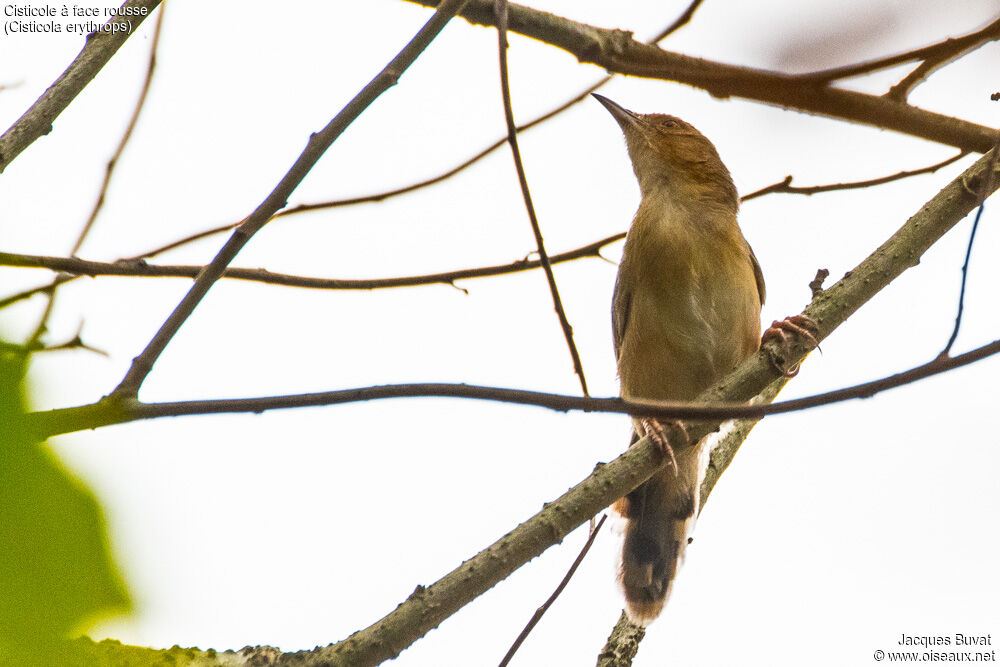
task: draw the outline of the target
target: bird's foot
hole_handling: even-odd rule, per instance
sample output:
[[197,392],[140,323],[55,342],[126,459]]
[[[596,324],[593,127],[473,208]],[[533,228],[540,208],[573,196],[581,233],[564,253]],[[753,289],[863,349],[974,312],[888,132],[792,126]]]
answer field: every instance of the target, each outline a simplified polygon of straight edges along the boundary
[[679,469],[674,452],[668,437],[668,429],[675,428],[683,435],[683,444],[687,444],[690,440],[684,422],[677,420],[667,419],[642,418],[638,420],[642,431],[641,435],[648,435],[654,444],[662,454],[669,457],[675,476],[679,475]]
[[788,334],[799,335],[814,346],[819,346],[814,334],[820,330],[813,320],[803,315],[795,315],[773,323],[764,333],[762,337],[762,345],[772,340],[776,341],[782,352],[778,353],[772,348],[768,349],[769,358],[772,364],[779,373],[788,378],[794,377],[798,373],[799,367],[798,363],[788,368],[786,360],[791,352],[791,341]]

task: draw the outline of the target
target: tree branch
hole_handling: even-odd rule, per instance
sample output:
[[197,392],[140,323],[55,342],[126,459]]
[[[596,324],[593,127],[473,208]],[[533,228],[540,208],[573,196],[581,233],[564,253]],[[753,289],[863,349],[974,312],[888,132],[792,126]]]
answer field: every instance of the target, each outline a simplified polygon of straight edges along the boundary
[[[803,79],[798,76],[720,63],[666,51],[637,41],[628,32],[594,27],[520,5],[510,4],[510,30],[560,48],[574,55],[582,62],[598,65],[612,72],[654,79],[670,80],[702,88],[717,97],[739,97],[878,127],[981,153],[989,150],[994,143],[995,129],[924,110],[899,101],[838,88]],[[461,16],[473,24],[494,26],[490,0],[471,0]],[[435,6],[440,0],[406,0],[426,6]]]
[[[932,45],[915,49],[899,54],[882,58],[807,74],[799,75],[801,79],[824,83],[866,74],[917,60],[923,60],[921,65],[940,66],[991,41],[1000,40],[1000,18],[982,29],[958,38],[949,38]],[[895,97],[891,90],[888,96]],[[904,93],[899,99],[906,98]]]
[[137,9],[140,13],[113,16],[105,25],[131,25],[131,29],[115,30],[100,30],[88,36],[85,46],[74,60],[60,76],[32,106],[0,137],[0,173],[26,148],[37,139],[51,131],[53,122],[97,74],[147,16],[160,4],[160,0],[127,0],[121,7]]
[[740,201],[744,202],[772,193],[798,194],[809,195],[833,191],[865,188],[880,185],[918,175],[934,172],[957,161],[969,153],[963,150],[957,154],[933,165],[914,170],[902,171],[892,175],[860,181],[812,186],[791,186],[793,176],[788,176],[782,181],[760,189],[743,196]]
[[[332,279],[277,273],[265,269],[227,268],[221,278],[237,279],[284,286],[318,289],[365,290],[436,284],[452,284],[458,280],[502,275],[535,269],[541,265],[539,260],[522,259],[511,263],[413,276],[369,279]],[[12,266],[48,269],[66,274],[93,276],[172,277],[195,278],[206,267],[195,265],[154,265],[141,260],[125,260],[109,263],[79,259],[0,252],[0,266]],[[602,248],[624,238],[626,233],[619,233],[578,248],[551,256],[551,263],[556,264],[588,257],[599,257]],[[0,309],[8,303],[0,300]],[[65,275],[55,280],[65,282]],[[50,285],[37,289],[52,289]]]
[[929,362],[894,375],[849,387],[772,404],[746,404],[740,399],[731,401],[723,396],[711,401],[700,400],[692,402],[631,400],[616,398],[597,398],[479,385],[440,383],[419,383],[384,385],[280,396],[145,403],[134,398],[109,396],[93,404],[31,413],[26,417],[33,431],[40,438],[128,422],[168,417],[231,413],[260,413],[271,410],[327,406],[399,398],[461,398],[541,407],[563,412],[575,411],[625,414],[666,419],[703,420],[758,419],[767,415],[788,413],[858,398],[864,398],[969,364],[1000,352],[1000,339],[954,357],[940,356]]
[[499,664],[499,667],[506,667],[523,642],[564,589],[586,556],[599,532],[607,519],[606,513],[601,518],[588,537],[583,547],[564,577],[550,596],[535,612],[529,622],[518,636]]
[[165,9],[161,9],[155,27],[147,65],[147,69],[140,92],[132,113],[116,149],[106,165],[104,178],[100,187],[97,199],[70,253],[74,257],[81,248],[100,212],[103,207],[107,191],[117,163],[129,142],[144,107],[151,85],[155,71],[157,54],[163,22],[163,18]]

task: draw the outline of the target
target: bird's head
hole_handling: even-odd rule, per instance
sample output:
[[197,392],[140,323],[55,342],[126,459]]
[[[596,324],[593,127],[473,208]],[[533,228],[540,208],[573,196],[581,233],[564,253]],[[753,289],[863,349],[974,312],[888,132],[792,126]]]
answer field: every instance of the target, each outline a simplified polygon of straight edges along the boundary
[[674,116],[663,114],[640,114],[629,110],[599,94],[592,95],[611,113],[623,130],[635,173],[644,196],[664,189],[672,199],[681,200],[692,197],[704,203],[714,203],[737,209],[738,195],[730,174],[712,143],[692,125]]

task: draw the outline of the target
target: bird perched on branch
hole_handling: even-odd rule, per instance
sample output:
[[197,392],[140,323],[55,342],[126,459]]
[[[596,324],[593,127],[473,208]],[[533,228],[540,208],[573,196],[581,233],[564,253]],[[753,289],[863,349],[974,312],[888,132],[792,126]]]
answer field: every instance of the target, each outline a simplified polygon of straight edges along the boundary
[[[622,398],[691,401],[760,347],[760,310],[766,294],[760,265],[737,224],[738,194],[731,177],[712,143],[694,127],[673,115],[632,113],[604,96],[594,95],[620,124],[641,192],[641,201],[628,233],[615,287],[612,310],[613,334]],[[632,621],[644,625],[659,616],[670,590],[698,510],[701,469],[699,459],[704,443],[689,443],[681,423],[635,417],[633,443],[647,434],[671,462],[614,506],[626,521],[619,579],[625,594],[627,613]],[[810,322],[798,317],[774,323],[766,335],[784,339],[784,331],[807,332]]]

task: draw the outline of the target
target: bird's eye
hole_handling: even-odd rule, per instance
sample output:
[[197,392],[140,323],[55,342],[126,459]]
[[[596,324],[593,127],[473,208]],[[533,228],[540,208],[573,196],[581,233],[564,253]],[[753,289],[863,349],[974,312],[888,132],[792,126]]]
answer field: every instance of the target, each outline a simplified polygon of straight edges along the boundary
[[673,129],[679,126],[676,121],[671,119],[665,119],[661,121],[661,127],[667,129]]

